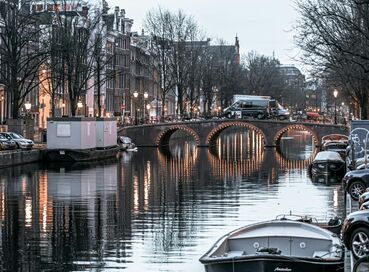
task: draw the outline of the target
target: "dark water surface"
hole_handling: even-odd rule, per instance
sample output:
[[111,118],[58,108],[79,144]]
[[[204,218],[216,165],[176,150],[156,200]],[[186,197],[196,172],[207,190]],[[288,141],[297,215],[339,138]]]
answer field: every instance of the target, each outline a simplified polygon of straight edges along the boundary
[[0,170],[0,271],[9,271],[187,271],[196,272],[205,270],[198,260],[220,236],[234,229],[257,221],[273,219],[276,215],[289,212],[312,215],[321,220],[326,220],[335,215],[341,215],[343,210],[343,195],[340,183],[329,185],[312,183],[307,174],[307,168],[315,151],[311,144],[311,137],[303,132],[291,132],[283,138],[280,151],[273,148],[263,148],[260,137],[251,132],[235,131],[222,136],[215,149],[196,148],[193,142],[173,140],[169,149],[141,148],[135,153],[123,153],[120,159],[99,163],[59,165],[34,164]]

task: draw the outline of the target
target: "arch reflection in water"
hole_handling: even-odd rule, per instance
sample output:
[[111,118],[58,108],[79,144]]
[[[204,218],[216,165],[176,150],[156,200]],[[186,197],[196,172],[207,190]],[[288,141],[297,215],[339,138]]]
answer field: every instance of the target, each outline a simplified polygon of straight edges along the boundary
[[301,160],[312,159],[316,153],[317,149],[314,144],[313,138],[309,132],[305,131],[293,130],[289,130],[281,136],[280,146],[278,150],[281,154],[284,157],[288,160]]
[[213,174],[215,176],[223,177],[225,182],[226,181],[237,179],[245,180],[247,176],[251,176],[260,171],[264,160],[264,138],[259,134],[253,130],[250,130],[242,128],[229,128],[220,134],[215,146],[210,147],[207,153],[208,160]]

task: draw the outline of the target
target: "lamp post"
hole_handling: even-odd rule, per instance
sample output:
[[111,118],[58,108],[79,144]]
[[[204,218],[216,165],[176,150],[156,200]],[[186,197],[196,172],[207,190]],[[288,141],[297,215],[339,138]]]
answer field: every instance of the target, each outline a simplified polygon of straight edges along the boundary
[[150,122],[150,113],[151,105],[150,104],[146,104],[146,108],[148,116],[148,122]]
[[145,111],[146,106],[146,102],[148,98],[148,93],[146,92],[145,91],[143,95],[144,97],[144,102],[143,109],[144,119],[146,119],[146,109]]
[[33,133],[31,133],[31,129],[32,125],[31,120],[30,122],[31,119],[29,115],[30,110],[32,105],[31,104],[29,101],[26,101],[24,105],[26,110],[26,128],[25,133],[26,131],[26,137],[30,139],[33,139]]
[[62,106],[62,117],[63,117],[65,113],[64,114],[65,108],[65,104],[63,101]]
[[337,124],[337,113],[336,109],[337,103],[338,90],[336,89],[335,88],[333,94],[335,99],[334,103],[335,101],[334,114],[334,124]]
[[31,104],[28,100],[27,103],[26,101],[24,105],[26,110],[27,116],[28,116],[30,110],[32,105]]
[[139,124],[138,123],[138,117],[137,104],[138,92],[136,91],[134,91],[133,94],[135,102],[134,105],[135,103],[135,125]]
[[1,107],[0,114],[0,125],[2,125],[4,120],[4,99],[5,101],[4,95],[1,95],[0,98],[0,109]]
[[78,111],[80,115],[82,115],[81,110],[81,109],[83,106],[82,102],[79,100],[77,104]]

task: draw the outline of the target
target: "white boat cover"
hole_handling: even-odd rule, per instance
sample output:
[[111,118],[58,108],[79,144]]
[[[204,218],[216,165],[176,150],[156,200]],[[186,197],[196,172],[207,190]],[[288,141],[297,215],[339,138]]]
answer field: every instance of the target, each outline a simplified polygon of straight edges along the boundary
[[314,161],[341,161],[343,164],[344,162],[339,153],[334,151],[322,151],[318,153],[315,158]]
[[125,144],[129,144],[132,143],[132,139],[128,137],[124,136],[120,136],[119,138],[120,138],[121,143]]
[[341,142],[347,142],[348,144],[349,138],[349,137],[345,135],[339,134],[329,134],[331,135],[327,135],[322,137],[322,141],[323,143],[328,141]]

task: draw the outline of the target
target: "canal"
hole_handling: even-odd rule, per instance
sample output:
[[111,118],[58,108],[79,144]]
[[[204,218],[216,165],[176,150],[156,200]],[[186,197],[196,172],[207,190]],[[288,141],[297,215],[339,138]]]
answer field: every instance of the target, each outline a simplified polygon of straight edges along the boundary
[[307,169],[315,152],[310,134],[299,131],[291,131],[283,136],[280,149],[263,148],[261,137],[250,131],[235,130],[222,134],[215,148],[196,148],[195,143],[176,134],[168,148],[161,150],[154,148],[139,148],[137,152],[122,153],[119,159],[102,162],[71,164],[32,164],[0,170],[0,271],[7,271],[182,271],[200,272],[205,270],[198,260],[220,236],[234,229],[257,221],[274,219],[276,215],[284,213],[306,214],[325,221],[336,215],[342,215],[344,209],[341,183],[315,183],[308,178]]

